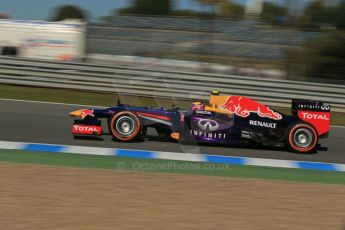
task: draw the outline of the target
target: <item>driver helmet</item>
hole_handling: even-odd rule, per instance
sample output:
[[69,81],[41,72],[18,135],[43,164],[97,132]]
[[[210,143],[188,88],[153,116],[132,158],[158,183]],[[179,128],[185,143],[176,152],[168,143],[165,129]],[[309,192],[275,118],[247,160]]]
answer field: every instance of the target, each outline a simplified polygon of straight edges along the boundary
[[200,102],[193,102],[192,104],[192,108],[193,112],[195,110],[204,110],[205,108],[204,104],[203,104]]

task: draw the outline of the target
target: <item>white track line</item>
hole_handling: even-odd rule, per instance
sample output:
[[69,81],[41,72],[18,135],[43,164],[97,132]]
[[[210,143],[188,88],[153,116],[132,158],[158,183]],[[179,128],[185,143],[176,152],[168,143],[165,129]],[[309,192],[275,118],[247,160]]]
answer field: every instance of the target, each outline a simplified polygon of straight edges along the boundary
[[331,127],[337,128],[341,128],[344,129],[345,127],[345,126],[338,126],[332,125]]

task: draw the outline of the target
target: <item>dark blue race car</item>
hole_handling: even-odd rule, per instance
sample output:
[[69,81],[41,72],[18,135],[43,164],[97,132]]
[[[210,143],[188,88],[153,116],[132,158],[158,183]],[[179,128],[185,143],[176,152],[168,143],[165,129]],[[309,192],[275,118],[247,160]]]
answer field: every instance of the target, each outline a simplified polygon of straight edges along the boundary
[[149,127],[154,128],[160,136],[165,136],[177,141],[184,143],[192,142],[228,144],[248,144],[268,146],[285,146],[293,152],[310,153],[316,150],[319,138],[328,136],[330,121],[330,106],[320,101],[292,99],[292,115],[285,115],[247,97],[237,96],[219,95],[219,91],[212,91],[208,106],[196,101],[189,110],[182,110],[175,106],[170,109],[160,108],[136,107],[121,104],[105,109],[84,109],[71,112],[70,116],[79,117],[73,121],[72,134],[76,136],[102,136],[102,130],[101,119],[106,120],[109,131],[116,141],[129,142],[145,138]]

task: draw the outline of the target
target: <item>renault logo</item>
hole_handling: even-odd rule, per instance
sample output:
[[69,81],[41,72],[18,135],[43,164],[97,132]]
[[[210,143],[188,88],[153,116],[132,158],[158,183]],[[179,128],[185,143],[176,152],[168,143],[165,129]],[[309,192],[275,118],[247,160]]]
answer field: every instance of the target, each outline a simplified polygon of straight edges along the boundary
[[216,121],[207,119],[200,119],[198,122],[198,126],[201,130],[206,131],[210,131],[210,132],[218,130],[219,126],[219,125]]

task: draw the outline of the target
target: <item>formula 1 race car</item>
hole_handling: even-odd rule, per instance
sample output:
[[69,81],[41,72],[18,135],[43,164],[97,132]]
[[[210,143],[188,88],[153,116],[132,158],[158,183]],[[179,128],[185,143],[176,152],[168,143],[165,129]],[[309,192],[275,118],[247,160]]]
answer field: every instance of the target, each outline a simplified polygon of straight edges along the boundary
[[115,140],[127,142],[145,138],[149,127],[154,128],[160,136],[163,135],[183,143],[194,141],[201,143],[240,144],[250,144],[266,146],[286,146],[291,152],[310,153],[316,150],[319,138],[328,137],[330,122],[330,106],[320,101],[297,99],[292,99],[292,115],[285,115],[245,96],[231,96],[219,95],[219,91],[212,91],[209,100],[209,105],[205,105],[199,102],[194,102],[189,110],[182,110],[175,106],[171,109],[160,108],[136,107],[121,104],[105,109],[84,109],[71,112],[70,116],[81,117],[75,120],[72,129],[72,134],[76,136],[98,136],[102,135],[101,119],[106,119],[109,131]]

